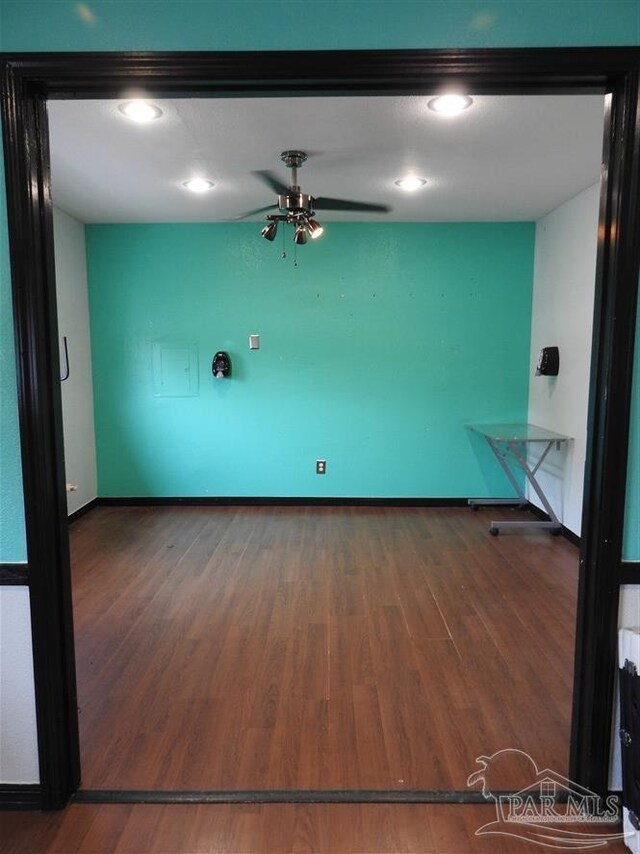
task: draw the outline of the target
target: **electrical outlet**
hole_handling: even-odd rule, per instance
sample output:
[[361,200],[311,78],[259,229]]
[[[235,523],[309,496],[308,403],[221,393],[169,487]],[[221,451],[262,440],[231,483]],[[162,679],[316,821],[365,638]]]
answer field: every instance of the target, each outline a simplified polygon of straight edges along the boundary
[[322,475],[326,474],[326,460],[317,460],[316,463],[316,474]]

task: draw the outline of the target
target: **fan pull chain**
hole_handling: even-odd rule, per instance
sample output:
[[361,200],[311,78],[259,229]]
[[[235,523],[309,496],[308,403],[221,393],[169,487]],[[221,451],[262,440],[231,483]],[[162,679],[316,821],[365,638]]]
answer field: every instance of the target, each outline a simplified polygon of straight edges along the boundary
[[281,230],[282,234],[282,247],[281,258],[284,259],[287,257],[285,247],[285,231],[284,222]]

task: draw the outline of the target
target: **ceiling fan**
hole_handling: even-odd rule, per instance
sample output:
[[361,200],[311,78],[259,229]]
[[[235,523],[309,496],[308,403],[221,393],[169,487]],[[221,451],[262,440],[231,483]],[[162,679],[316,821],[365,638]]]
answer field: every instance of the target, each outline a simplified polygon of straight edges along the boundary
[[314,197],[301,191],[298,181],[298,170],[307,159],[305,151],[289,150],[281,153],[281,159],[291,171],[289,186],[285,185],[274,174],[267,170],[259,170],[254,173],[272,190],[278,195],[278,202],[244,213],[243,218],[277,208],[278,212],[266,215],[267,223],[261,231],[263,238],[271,241],[275,239],[279,223],[288,223],[294,226],[294,243],[300,245],[307,242],[307,236],[315,239],[321,236],[324,229],[315,218],[315,210],[335,210],[359,212],[376,212],[385,213],[391,210],[390,206],[349,200],[324,197]]

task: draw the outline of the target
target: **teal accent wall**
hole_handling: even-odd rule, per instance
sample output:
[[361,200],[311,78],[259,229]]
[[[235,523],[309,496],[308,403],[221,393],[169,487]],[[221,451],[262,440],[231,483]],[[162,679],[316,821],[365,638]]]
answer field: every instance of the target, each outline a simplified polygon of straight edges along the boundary
[[269,50],[361,48],[480,47],[636,44],[639,30],[638,5],[634,0],[495,0],[486,3],[475,0],[324,0],[314,3],[297,0],[225,0],[144,2],[132,0],[87,0],[83,3],[61,0],[10,0],[1,4],[2,49],[20,50]]
[[[273,244],[260,239],[259,224],[101,225],[86,227],[99,485],[100,496],[244,495],[265,496],[416,496],[439,497],[511,494],[507,482],[465,430],[466,421],[525,420],[527,409],[534,236],[534,223],[416,224],[328,224],[323,238],[298,249],[299,266],[294,267],[291,234],[287,232],[287,260],[281,260],[279,237]],[[233,362],[233,378],[219,381],[211,376],[211,358],[217,350],[228,350]],[[168,355],[167,391],[171,396],[161,397],[160,355],[162,347]],[[260,333],[261,350],[248,351],[248,334]],[[327,459],[327,475],[315,475],[315,459]],[[198,384],[186,375],[198,370]],[[186,379],[180,387],[178,369]]]
[[632,395],[631,431],[628,468],[627,497],[625,512],[625,539],[623,551],[623,558],[627,560],[640,560],[640,307],[639,307],[636,330],[636,344],[634,356],[634,385]]
[[[320,0],[316,3],[286,0],[228,0],[171,0],[99,2],[0,0],[0,51],[165,50],[320,49],[351,48],[448,48],[607,45],[640,45],[640,4],[635,0],[509,0],[453,2],[449,0],[398,0],[389,3],[382,0]],[[17,560],[24,554],[24,525],[22,517],[22,491],[19,476],[19,447],[15,421],[15,383],[11,362],[13,349],[6,309],[9,286],[7,226],[4,205],[0,203],[0,289],[3,315],[0,340],[0,373],[2,408],[0,514],[3,549],[0,559]],[[626,553],[629,558],[640,558],[640,543],[632,547],[640,522],[640,510],[627,518]],[[640,454],[640,415],[634,417],[634,451],[637,459]],[[630,484],[629,506],[634,506],[636,484]]]
[[23,562],[26,558],[19,430],[17,408],[15,354],[13,331],[9,257],[7,249],[4,166],[0,157],[0,396],[0,562]]

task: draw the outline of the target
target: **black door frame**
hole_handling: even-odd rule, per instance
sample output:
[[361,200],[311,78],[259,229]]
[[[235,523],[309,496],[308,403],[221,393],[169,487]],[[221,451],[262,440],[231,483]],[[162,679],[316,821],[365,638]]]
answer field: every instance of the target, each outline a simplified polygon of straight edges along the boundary
[[633,352],[640,255],[640,125],[639,96],[640,48],[565,49],[168,53],[1,54],[3,127],[30,593],[42,808],[61,808],[80,785],[80,768],[60,390],[46,100],[50,98],[118,98],[134,86],[152,97],[389,94],[428,94],[453,86],[475,94],[605,93],[604,144],[582,539],[580,566],[570,777],[600,794],[607,792],[616,660],[616,635],[630,416]]

